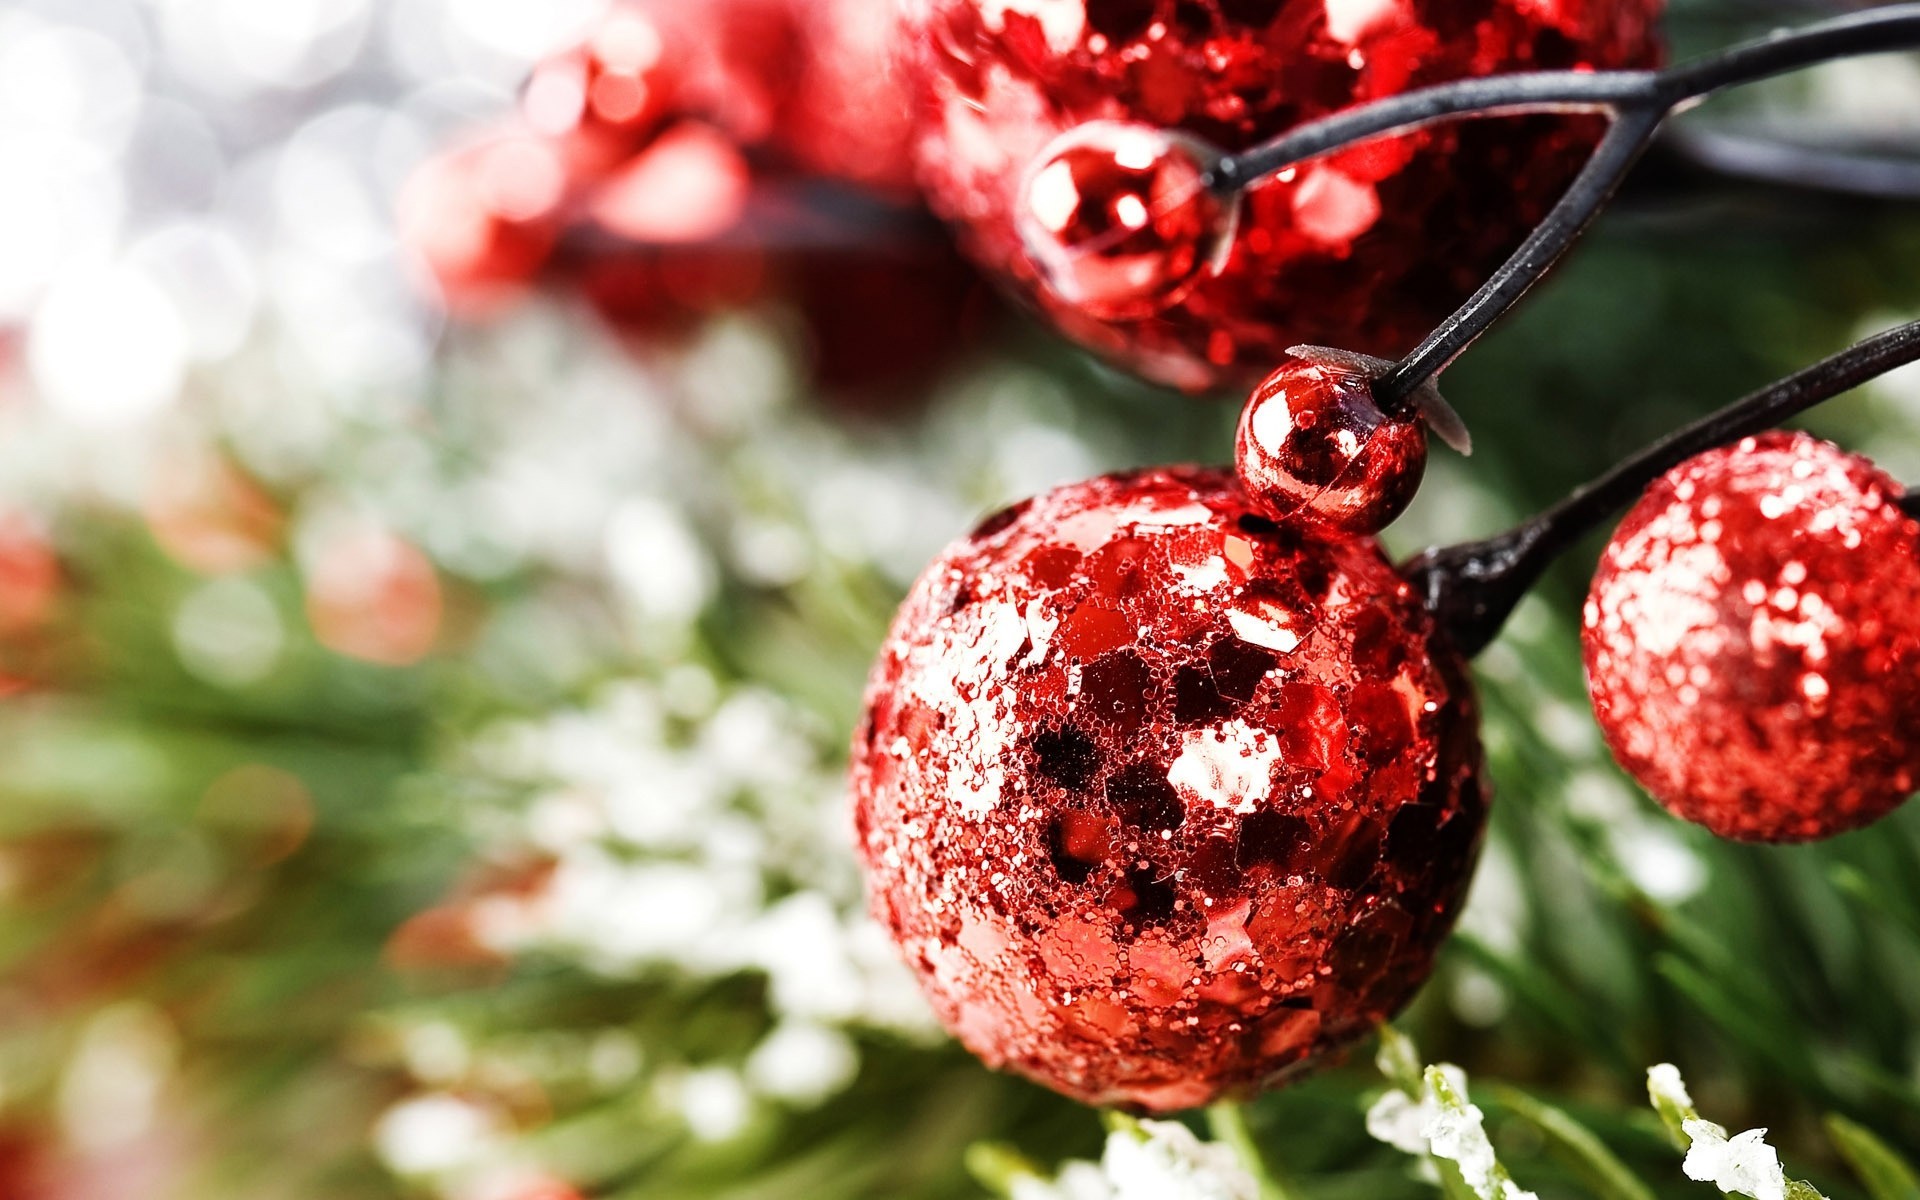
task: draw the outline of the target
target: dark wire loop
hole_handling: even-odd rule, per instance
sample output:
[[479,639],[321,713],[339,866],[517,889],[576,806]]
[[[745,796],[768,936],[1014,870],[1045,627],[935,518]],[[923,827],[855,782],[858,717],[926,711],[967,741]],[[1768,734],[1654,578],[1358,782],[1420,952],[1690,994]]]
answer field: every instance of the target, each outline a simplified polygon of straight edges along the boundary
[[[1700,453],[1773,428],[1781,422],[1891,370],[1920,359],[1920,320],[1875,335],[1688,425],[1630,457],[1551,508],[1505,532],[1484,540],[1426,551],[1402,566],[1405,574],[1458,649],[1472,656],[1491,642],[1512,611],[1553,560],[1614,513],[1634,502],[1659,476]],[[1920,516],[1920,491],[1911,491],[1900,502],[1905,510]]]
[[1610,130],[1547,218],[1487,283],[1374,385],[1375,398],[1384,410],[1396,411],[1505,313],[1566,251],[1615,192],[1668,115],[1717,91],[1839,58],[1920,47],[1920,2],[1858,12],[1743,44],[1659,71],[1524,73],[1466,80],[1406,93],[1301,126],[1265,144],[1221,159],[1210,173],[1208,184],[1223,194],[1235,193],[1293,164],[1371,137],[1411,130],[1447,118],[1539,112],[1601,112],[1611,118]]

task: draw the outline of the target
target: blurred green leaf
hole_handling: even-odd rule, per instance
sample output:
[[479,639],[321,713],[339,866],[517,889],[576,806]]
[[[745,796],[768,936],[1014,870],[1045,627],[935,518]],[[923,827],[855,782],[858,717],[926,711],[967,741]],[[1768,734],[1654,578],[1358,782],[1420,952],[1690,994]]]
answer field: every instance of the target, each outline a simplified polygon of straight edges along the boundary
[[1839,1114],[1828,1113],[1823,1120],[1830,1140],[1865,1187],[1873,1200],[1920,1200],[1920,1174],[1891,1147],[1868,1129]]

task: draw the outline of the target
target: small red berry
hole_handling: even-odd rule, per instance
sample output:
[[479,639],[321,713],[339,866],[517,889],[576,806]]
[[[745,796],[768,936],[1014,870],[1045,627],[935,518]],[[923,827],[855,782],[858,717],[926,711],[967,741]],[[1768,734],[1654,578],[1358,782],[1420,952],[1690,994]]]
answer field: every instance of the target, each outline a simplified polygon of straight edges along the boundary
[[1052,294],[1099,319],[1146,316],[1177,301],[1208,269],[1216,267],[1232,236],[1233,205],[1208,188],[1207,173],[1217,155],[1193,138],[1137,124],[1100,120],[1067,131],[1039,156],[1026,180],[1017,219],[1022,241]]
[[1297,539],[1258,517],[1229,473],[1154,469],[1071,484],[993,516],[926,570],[901,608],[874,668],[852,757],[855,824],[874,913],[887,925],[945,1025],[975,1054],[1089,1103],[1176,1110],[1280,1082],[1318,1066],[1399,1009],[1425,979],[1464,894],[1486,816],[1475,708],[1463,665],[1438,637],[1426,611],[1370,538]]
[[1424,472],[1427,451],[1424,427],[1416,414],[1389,415],[1374,400],[1370,375],[1354,366],[1295,358],[1284,364],[1257,387],[1242,413],[1236,436],[1236,471],[1255,508],[1277,522],[1337,534],[1373,534],[1386,527],[1404,511],[1417,491]]
[[1899,487],[1865,459],[1803,434],[1772,433],[1700,455],[1657,481],[1623,522],[1604,553],[1585,608],[1584,651],[1590,690],[1602,731],[1620,764],[1674,814],[1730,839],[1802,842],[1872,823],[1898,805],[1920,784],[1920,525],[1898,508]]

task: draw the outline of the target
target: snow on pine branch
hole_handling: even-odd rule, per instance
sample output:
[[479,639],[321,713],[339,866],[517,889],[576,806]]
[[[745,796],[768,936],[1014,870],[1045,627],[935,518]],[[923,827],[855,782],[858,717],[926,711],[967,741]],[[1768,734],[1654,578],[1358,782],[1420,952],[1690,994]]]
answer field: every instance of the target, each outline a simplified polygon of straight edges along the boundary
[[1675,1140],[1687,1150],[1682,1169],[1690,1180],[1714,1183],[1723,1193],[1750,1197],[1754,1200],[1825,1200],[1809,1183],[1787,1179],[1775,1149],[1765,1141],[1766,1128],[1752,1129],[1730,1136],[1723,1126],[1700,1117],[1677,1067],[1663,1063],[1648,1069],[1647,1086],[1650,1100]]

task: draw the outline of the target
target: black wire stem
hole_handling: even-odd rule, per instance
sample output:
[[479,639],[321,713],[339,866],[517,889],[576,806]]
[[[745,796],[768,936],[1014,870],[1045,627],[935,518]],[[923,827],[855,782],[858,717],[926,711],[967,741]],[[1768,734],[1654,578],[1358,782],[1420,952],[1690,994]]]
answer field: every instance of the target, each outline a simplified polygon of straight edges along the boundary
[[[1475,655],[1493,640],[1511,612],[1552,561],[1619,510],[1633,503],[1659,476],[1693,456],[1762,431],[1895,368],[1920,359],[1920,320],[1885,331],[1747,396],[1659,440],[1537,516],[1486,540],[1427,550],[1401,568],[1458,650]],[[1900,502],[1905,510],[1920,515],[1920,491],[1911,491]]]
[[1920,47],[1920,2],[1866,10],[1740,45],[1659,71],[1538,72],[1478,78],[1412,91],[1301,126],[1267,143],[1217,160],[1207,179],[1214,191],[1230,196],[1295,163],[1376,136],[1407,131],[1448,118],[1542,112],[1598,112],[1611,119],[1610,130],[1553,210],[1497,273],[1419,345],[1374,382],[1375,400],[1388,412],[1403,408],[1417,389],[1449,364],[1516,302],[1559,259],[1611,197],[1667,117],[1719,90],[1840,58]]

